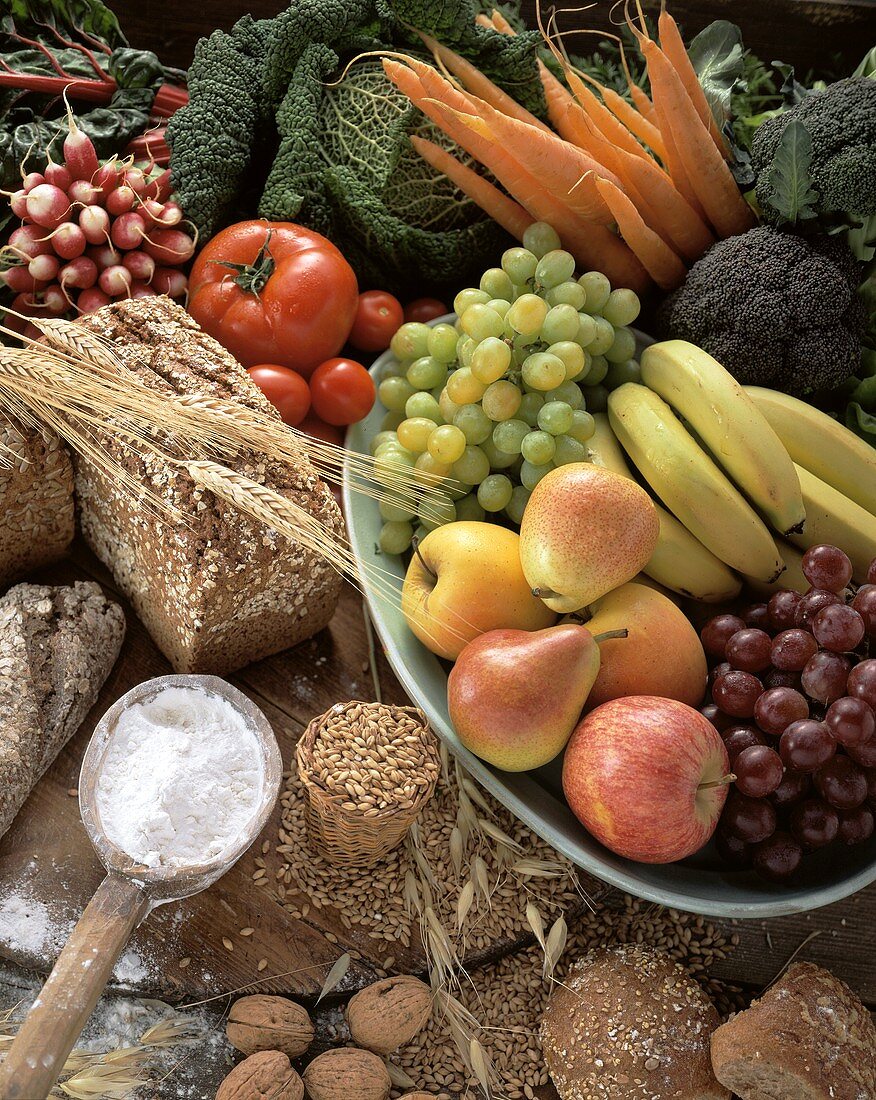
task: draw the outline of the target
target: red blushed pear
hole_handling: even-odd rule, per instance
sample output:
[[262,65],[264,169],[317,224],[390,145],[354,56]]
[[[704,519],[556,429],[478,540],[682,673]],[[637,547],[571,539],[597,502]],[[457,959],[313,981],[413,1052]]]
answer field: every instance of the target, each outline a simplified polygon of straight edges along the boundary
[[569,623],[534,631],[508,629],[489,631],[465,646],[448,678],[448,705],[451,718],[462,743],[477,756],[506,771],[525,771],[544,765],[560,753],[570,737],[600,667],[599,642],[584,626]]
[[616,854],[644,863],[667,863],[685,858],[700,849],[713,834],[732,780],[727,751],[715,727],[696,710],[678,701],[650,696],[634,696],[610,701],[597,708],[578,724],[567,747],[563,765],[563,789],[570,808],[595,838]]

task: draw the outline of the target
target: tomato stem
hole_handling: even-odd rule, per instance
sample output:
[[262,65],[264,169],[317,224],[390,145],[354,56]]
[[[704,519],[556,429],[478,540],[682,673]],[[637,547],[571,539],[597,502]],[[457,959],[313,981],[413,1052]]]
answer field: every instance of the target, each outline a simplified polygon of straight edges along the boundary
[[245,292],[251,292],[257,297],[264,288],[273,273],[275,265],[269,246],[273,230],[268,230],[265,239],[255,260],[252,264],[241,264],[228,261],[216,260],[208,261],[238,272],[233,281]]

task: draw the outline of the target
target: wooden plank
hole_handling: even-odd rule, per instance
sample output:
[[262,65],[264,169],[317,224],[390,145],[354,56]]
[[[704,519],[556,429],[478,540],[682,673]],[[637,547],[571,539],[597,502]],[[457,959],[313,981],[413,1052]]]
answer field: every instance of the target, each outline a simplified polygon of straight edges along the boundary
[[[876,17],[872,0],[742,0],[738,0],[729,7],[725,0],[672,0],[671,9],[688,34],[695,33],[714,19],[730,19],[743,27],[745,43],[768,62],[776,58],[792,63],[803,73],[812,68],[821,71],[838,66],[847,71],[855,67],[873,40]],[[282,0],[202,0],[196,5],[181,5],[169,10],[150,4],[138,4],[130,0],[122,0],[112,5],[133,45],[154,50],[166,64],[182,67],[189,66],[197,40],[215,29],[229,29],[240,16],[250,13],[259,18],[273,16],[288,5]],[[576,11],[567,9],[558,16],[560,28],[587,27],[616,33],[612,6],[606,3]],[[535,26],[536,0],[522,0],[521,9],[530,25]],[[594,41],[583,38],[567,42],[571,51],[591,52]],[[648,13],[659,11],[659,0],[645,0]]]

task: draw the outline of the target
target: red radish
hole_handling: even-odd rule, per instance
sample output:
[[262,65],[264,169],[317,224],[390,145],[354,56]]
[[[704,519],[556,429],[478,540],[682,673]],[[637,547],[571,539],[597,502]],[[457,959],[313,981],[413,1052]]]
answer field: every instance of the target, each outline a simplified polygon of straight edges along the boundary
[[141,281],[150,282],[156,270],[155,260],[144,252],[139,250],[126,252],[122,260],[123,265],[129,270],[134,278]]
[[168,267],[158,267],[155,271],[151,284],[159,294],[165,294],[173,298],[181,297],[186,293],[188,284],[186,275],[179,269]]
[[46,236],[42,227],[29,223],[21,226],[13,231],[9,238],[9,246],[19,258],[27,257],[29,259],[52,252],[51,244]]
[[121,263],[121,253],[111,245],[107,244],[102,246],[93,247],[86,249],[86,255],[93,259],[99,269],[107,268]]
[[48,286],[42,293],[44,302],[50,313],[57,316],[61,316],[68,310],[70,303],[62,288],[56,284]]
[[149,181],[145,192],[148,197],[158,201],[166,201],[172,192],[172,187],[170,173],[170,168],[164,170],[161,174]]
[[114,216],[118,216],[131,210],[136,202],[137,198],[136,194],[133,189],[125,184],[123,184],[106,194],[105,205],[108,212]]
[[102,244],[109,239],[110,221],[109,215],[103,207],[96,205],[91,205],[83,208],[79,214],[79,224],[88,243],[94,245]]
[[62,288],[87,289],[91,287],[96,283],[98,275],[98,269],[93,260],[86,256],[79,256],[60,269],[59,276],[59,282]]
[[15,294],[29,293],[42,288],[45,284],[35,279],[29,272],[27,266],[21,265],[15,265],[0,274],[0,279]]
[[142,195],[146,192],[148,182],[144,173],[141,169],[135,166],[126,170],[125,175],[125,183],[138,195]]
[[101,308],[111,302],[111,297],[96,287],[91,287],[82,291],[79,295],[76,304],[76,308],[82,313],[89,313]]
[[101,271],[98,280],[98,284],[101,290],[112,297],[125,296],[129,294],[132,281],[132,277],[130,271],[122,265],[113,265]]
[[146,226],[142,217],[134,211],[129,211],[116,218],[112,225],[111,232],[112,243],[119,248],[125,250],[136,249],[140,247],[145,235]]
[[28,192],[26,203],[28,217],[37,224],[49,228],[53,228],[64,219],[70,209],[70,204],[67,194],[59,188],[47,183],[41,183]]
[[32,172],[23,176],[22,183],[22,189],[26,192],[28,192],[37,186],[45,182],[45,178],[43,174],[38,172]]
[[80,255],[85,251],[86,243],[86,237],[80,226],[72,222],[64,222],[50,234],[55,251],[62,260],[70,260]]
[[78,126],[68,104],[67,106],[69,131],[63,142],[64,162],[74,179],[91,181],[100,167],[96,151],[92,141]]
[[23,219],[27,216],[26,199],[26,193],[23,188],[13,193],[10,197],[10,207],[14,216]]
[[48,254],[44,254],[36,257],[30,261],[28,268],[28,272],[35,280],[48,283],[55,279],[58,273],[60,266],[60,262],[57,256]]
[[65,191],[69,188],[72,182],[73,178],[66,165],[50,162],[47,166],[44,173],[45,181]]
[[93,178],[93,183],[99,190],[103,198],[118,186],[121,173],[117,162],[114,160],[101,165]]
[[170,265],[178,265],[186,262],[193,257],[195,249],[195,241],[184,232],[174,229],[159,229],[154,231],[145,239],[144,250],[161,264]]
[[90,181],[82,180],[74,180],[67,189],[67,193],[71,201],[76,204],[84,206],[92,204],[100,198],[100,191]]
[[155,296],[156,292],[148,283],[140,281],[134,281],[131,286],[130,295],[133,298],[138,298],[150,296]]
[[163,228],[171,228],[181,223],[183,219],[183,210],[177,203],[169,202],[163,204],[155,200],[148,199],[142,205],[143,211],[159,226]]

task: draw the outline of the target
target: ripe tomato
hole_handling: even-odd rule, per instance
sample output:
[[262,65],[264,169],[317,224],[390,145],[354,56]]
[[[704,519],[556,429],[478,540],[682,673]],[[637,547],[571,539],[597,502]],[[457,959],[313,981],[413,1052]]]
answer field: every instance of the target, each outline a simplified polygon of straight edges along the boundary
[[232,225],[209,240],[196,259],[190,277],[188,310],[202,328],[222,343],[246,368],[265,363],[286,366],[308,377],[321,362],[337,353],[345,343],[356,313],[358,298],[356,276],[338,249],[322,236],[292,223],[255,220]]
[[339,446],[343,444],[343,433],[340,427],[334,426],[326,423],[311,412],[298,426],[299,430],[314,438]]
[[313,409],[317,416],[329,424],[338,425],[348,425],[363,419],[372,408],[376,394],[375,386],[368,372],[361,364],[349,359],[335,358],[322,363],[316,370],[311,379],[311,395]]
[[404,320],[404,314],[400,301],[390,294],[382,291],[368,291],[359,295],[358,306],[349,339],[349,343],[360,351],[373,352],[383,351],[387,349],[393,336]]
[[443,316],[450,312],[448,307],[438,299],[425,297],[410,301],[404,308],[404,321],[409,322],[415,322],[426,323],[438,317]]
[[292,426],[298,426],[309,411],[311,400],[308,383],[300,374],[284,366],[269,364],[262,364],[249,369],[248,373],[274,407],[278,410],[284,422]]

